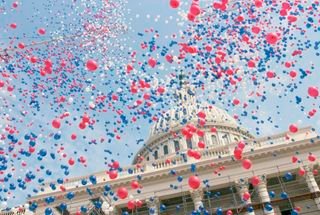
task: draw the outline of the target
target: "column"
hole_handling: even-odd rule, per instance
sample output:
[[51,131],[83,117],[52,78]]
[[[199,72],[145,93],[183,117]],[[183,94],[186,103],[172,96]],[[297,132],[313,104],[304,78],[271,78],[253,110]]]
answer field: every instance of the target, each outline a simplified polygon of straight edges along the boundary
[[102,207],[101,208],[104,213],[104,214],[109,215],[113,215],[114,213],[114,209],[107,201],[103,201]]
[[196,190],[191,190],[190,193],[191,196],[194,204],[194,207],[196,211],[200,211],[201,208],[203,208],[203,201],[202,203],[203,197],[203,191],[202,189],[198,189]]
[[146,200],[147,208],[148,206],[149,215],[157,215],[159,214],[158,210],[159,206],[159,202],[160,202],[158,198],[156,197],[150,197],[150,198]]
[[[266,178],[263,174],[263,176],[259,176],[260,182],[256,187],[256,190],[260,198],[261,203],[264,204],[269,203],[271,202],[267,188],[267,183]],[[264,214],[267,215],[275,215],[274,211],[273,209],[269,211],[265,209],[264,210]]]
[[[309,166],[304,166],[305,172],[305,176],[306,182],[311,193],[320,192],[319,187],[315,179],[312,171]],[[320,211],[320,197],[315,197],[317,198],[314,198],[315,203]]]
[[[248,180],[249,179],[242,179],[244,180],[239,180],[235,181],[235,186],[236,184],[237,191],[241,199],[242,199],[243,195],[245,192],[249,192],[248,185],[249,185]],[[246,209],[245,215],[255,215],[255,212],[248,212]],[[247,204],[245,205],[250,205],[252,202],[250,197],[245,203]]]

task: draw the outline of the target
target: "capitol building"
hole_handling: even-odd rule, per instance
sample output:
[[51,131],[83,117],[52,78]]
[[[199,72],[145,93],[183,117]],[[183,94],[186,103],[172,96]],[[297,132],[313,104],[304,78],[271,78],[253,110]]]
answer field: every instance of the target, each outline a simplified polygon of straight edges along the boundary
[[[246,129],[239,126],[236,120],[225,111],[217,107],[204,103],[199,103],[196,99],[194,90],[190,85],[186,85],[176,92],[179,101],[176,107],[164,113],[152,127],[149,138],[133,159],[131,166],[122,167],[117,170],[118,175],[112,180],[105,170],[92,175],[73,178],[63,181],[55,181],[45,184],[37,195],[29,198],[27,204],[9,211],[0,212],[0,215],[31,214],[41,215],[45,214],[64,215],[80,214],[97,215],[180,215],[199,214],[229,215],[233,214],[250,215],[293,215],[297,214],[320,215],[320,192],[319,188],[320,178],[317,171],[319,163],[315,158],[320,156],[320,150],[319,137],[312,127],[301,128],[293,133],[286,131],[282,133],[257,138],[250,134]],[[202,181],[198,189],[192,189],[188,182],[189,176],[196,176]],[[122,199],[117,196],[118,187],[125,187],[129,192],[127,197]],[[241,158],[235,156],[235,151],[239,146],[239,142],[243,144]],[[242,164],[243,159],[251,160],[252,164],[251,168],[245,169]],[[129,200],[137,206],[132,209],[128,209]],[[137,185],[136,189],[131,188],[133,180]]]

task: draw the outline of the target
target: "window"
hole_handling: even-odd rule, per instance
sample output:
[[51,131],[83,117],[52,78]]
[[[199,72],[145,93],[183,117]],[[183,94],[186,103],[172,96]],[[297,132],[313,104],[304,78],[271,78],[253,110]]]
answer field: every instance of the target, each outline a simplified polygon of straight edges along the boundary
[[155,160],[158,159],[158,153],[157,149],[154,153],[154,156]]
[[174,147],[176,152],[180,150],[180,145],[178,140],[174,140]]
[[216,135],[212,135],[211,138],[212,141],[212,145],[218,145],[217,135],[216,137]]
[[230,144],[229,138],[227,134],[223,134],[222,139],[222,143],[223,145],[227,145]]
[[192,140],[190,139],[188,139],[186,140],[188,149],[192,149]]
[[163,147],[164,155],[165,155],[169,154],[168,147],[169,146],[165,145]]
[[150,159],[148,155],[147,160],[148,162]]

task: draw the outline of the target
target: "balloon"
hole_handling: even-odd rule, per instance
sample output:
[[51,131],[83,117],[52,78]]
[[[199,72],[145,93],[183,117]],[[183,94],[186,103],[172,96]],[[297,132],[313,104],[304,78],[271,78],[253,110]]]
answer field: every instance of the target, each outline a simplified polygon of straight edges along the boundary
[[59,129],[61,125],[60,120],[58,119],[54,119],[52,122],[52,126],[57,129]]
[[170,6],[173,8],[178,8],[180,5],[180,0],[170,0]]
[[308,94],[310,97],[314,97],[315,98],[319,96],[319,91],[317,87],[313,86],[312,86],[308,88]]
[[298,132],[298,126],[295,124],[291,124],[289,127],[289,131],[292,133],[294,133]]
[[278,42],[278,37],[276,33],[268,33],[266,36],[266,40],[269,44],[274,45]]
[[89,69],[87,70],[92,72],[98,69],[98,65],[97,62],[92,59],[89,59],[86,63],[86,68]]
[[38,28],[38,32],[41,36],[42,35],[46,34],[46,30],[44,28],[40,28],[39,30]]
[[252,165],[252,163],[249,159],[245,159],[242,161],[242,165],[244,169],[250,169]]
[[128,209],[133,210],[136,206],[136,204],[134,200],[129,200],[127,204]]
[[311,163],[312,162],[316,161],[316,156],[314,154],[310,154],[308,157],[308,159]]
[[72,158],[71,157],[68,161],[69,165],[71,166],[75,164],[75,160]]
[[116,170],[112,170],[108,172],[109,178],[112,179],[116,179],[118,176],[118,172]]
[[136,206],[139,208],[143,206],[143,201],[139,200],[136,200]]
[[134,189],[138,189],[140,187],[139,182],[135,181],[132,181],[131,184],[131,188]]
[[198,147],[202,149],[205,148],[205,143],[203,141],[199,141],[198,143]]
[[190,14],[195,15],[193,16],[198,16],[201,12],[200,8],[198,4],[193,3],[190,8]]
[[121,187],[120,188],[119,187],[117,191],[117,195],[120,199],[124,199],[127,198],[128,194],[128,192],[126,188],[125,187]]
[[260,178],[258,176],[254,176],[251,178],[251,182],[253,186],[255,186],[259,185],[260,181]]
[[304,176],[305,174],[305,170],[302,168],[300,168],[298,172],[298,173],[300,176]]
[[199,178],[196,176],[190,176],[188,182],[189,186],[193,189],[198,189],[200,187],[200,183],[201,183]]
[[120,166],[120,165],[118,161],[114,161],[112,164],[112,166],[114,169],[118,169]]
[[245,201],[248,201],[249,200],[251,196],[249,192],[244,192],[243,197],[242,195],[242,199]]
[[148,61],[149,66],[153,68],[156,66],[157,62],[154,58],[150,58]]

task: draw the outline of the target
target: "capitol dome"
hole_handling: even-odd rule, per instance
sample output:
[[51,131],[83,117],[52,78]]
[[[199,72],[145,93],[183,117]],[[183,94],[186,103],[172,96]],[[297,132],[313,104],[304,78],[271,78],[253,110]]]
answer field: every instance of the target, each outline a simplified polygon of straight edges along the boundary
[[[254,137],[245,130],[239,127],[235,119],[231,116],[226,111],[215,106],[211,105],[206,102],[201,103],[197,102],[194,87],[189,85],[185,85],[175,93],[177,105],[163,114],[151,128],[149,138],[142,148],[137,153],[133,161],[134,164],[140,162],[142,158],[148,161],[154,161],[163,158],[170,158],[185,152],[189,149],[201,150],[198,147],[198,142],[201,141],[205,143],[206,148],[222,146],[244,139],[253,139]],[[181,133],[181,129],[187,125],[192,124],[200,130],[201,135],[194,135],[189,139],[184,137]],[[205,125],[199,125],[200,114],[204,115],[205,121]]]

